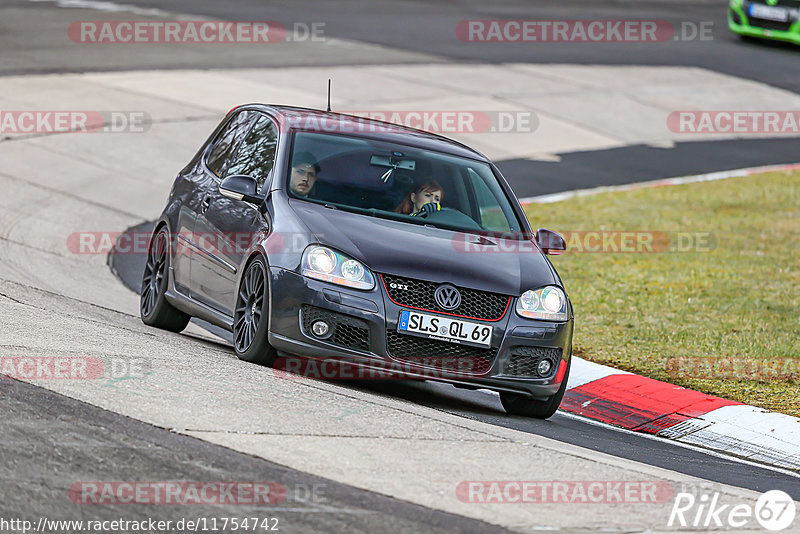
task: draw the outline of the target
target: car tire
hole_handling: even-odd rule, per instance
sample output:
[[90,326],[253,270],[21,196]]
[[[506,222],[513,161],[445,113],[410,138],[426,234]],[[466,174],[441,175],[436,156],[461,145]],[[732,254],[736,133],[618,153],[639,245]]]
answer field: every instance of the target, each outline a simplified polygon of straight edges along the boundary
[[152,237],[149,244],[147,259],[144,271],[140,296],[140,316],[144,324],[177,333],[185,329],[191,318],[189,315],[173,307],[166,299],[165,295],[168,287],[170,254],[169,249],[169,233],[165,227],[161,227]]
[[541,419],[547,419],[555,414],[560,405],[566,390],[571,366],[572,357],[570,357],[565,375],[561,385],[557,393],[548,399],[544,400],[538,400],[524,395],[507,392],[500,392],[500,396],[501,402],[506,412],[511,415],[517,415]]
[[244,361],[261,365],[271,366],[277,358],[277,352],[268,342],[269,320],[269,288],[266,262],[263,257],[258,256],[249,263],[241,279],[237,293],[234,317],[233,338],[235,351],[238,358]]

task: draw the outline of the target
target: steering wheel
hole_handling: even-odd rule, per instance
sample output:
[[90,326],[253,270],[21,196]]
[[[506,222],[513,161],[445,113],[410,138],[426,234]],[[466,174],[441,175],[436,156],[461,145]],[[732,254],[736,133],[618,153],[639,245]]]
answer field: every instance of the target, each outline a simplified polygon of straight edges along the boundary
[[455,226],[459,226],[468,229],[478,230],[482,229],[482,226],[469,216],[458,210],[446,207],[442,207],[439,211],[435,211],[430,213],[426,212],[418,215],[418,216],[427,220],[436,221]]

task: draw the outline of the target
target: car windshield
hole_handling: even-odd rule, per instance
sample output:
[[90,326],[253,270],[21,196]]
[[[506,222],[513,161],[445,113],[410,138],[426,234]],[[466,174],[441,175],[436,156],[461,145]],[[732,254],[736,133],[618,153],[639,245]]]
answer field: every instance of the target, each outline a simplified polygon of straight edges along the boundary
[[344,210],[416,224],[426,224],[451,230],[517,234],[523,230],[509,201],[488,164],[478,161],[424,149],[369,139],[317,133],[300,132],[295,135],[287,185],[290,196],[337,207]]

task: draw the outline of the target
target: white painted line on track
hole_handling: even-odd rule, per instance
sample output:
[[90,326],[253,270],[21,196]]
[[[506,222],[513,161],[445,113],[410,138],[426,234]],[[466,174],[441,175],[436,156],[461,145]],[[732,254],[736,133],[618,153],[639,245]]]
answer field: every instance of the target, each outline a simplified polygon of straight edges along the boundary
[[632,374],[626,371],[620,370],[592,362],[576,356],[573,356],[574,363],[569,375],[567,389],[571,389],[610,375],[619,374]]
[[665,438],[650,434],[633,431],[598,421],[587,418],[583,416],[559,410],[556,414],[569,418],[576,419],[594,425],[619,432],[639,436],[651,440],[666,443],[670,443],[683,448],[710,455],[715,457],[732,461],[754,467],[756,467],[791,476],[800,479],[800,473],[771,465],[752,461],[746,459],[692,444]]
[[145,16],[160,17],[173,16],[173,13],[156,8],[143,8],[138,6],[127,4],[121,4],[114,2],[98,0],[28,0],[29,2],[40,3],[54,3],[56,7],[72,9],[92,9],[100,11],[117,13],[122,12],[128,12],[136,15]]
[[800,169],[800,163],[782,165],[772,165],[746,168],[695,175],[655,180],[612,186],[606,186],[568,191],[519,199],[523,206],[534,203],[550,203],[559,202],[570,198],[588,196],[605,193],[674,185],[680,185],[749,176],[755,174],[770,172],[788,172]]

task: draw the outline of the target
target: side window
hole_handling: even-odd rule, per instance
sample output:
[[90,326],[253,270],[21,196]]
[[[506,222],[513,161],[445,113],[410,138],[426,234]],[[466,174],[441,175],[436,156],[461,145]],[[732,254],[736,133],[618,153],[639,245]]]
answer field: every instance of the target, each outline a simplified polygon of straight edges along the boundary
[[486,228],[493,231],[510,231],[509,223],[495,195],[486,183],[483,178],[476,173],[472,169],[468,169],[469,182],[472,186],[478,205],[482,225]]
[[242,174],[255,178],[259,185],[259,189],[263,187],[274,165],[278,136],[274,123],[267,117],[261,114],[240,147],[225,175]]
[[246,111],[238,112],[238,113],[230,119],[218,136],[213,145],[207,157],[206,164],[211,171],[218,177],[222,177],[226,164],[234,153],[242,137],[246,134],[251,123],[254,117],[254,113]]

